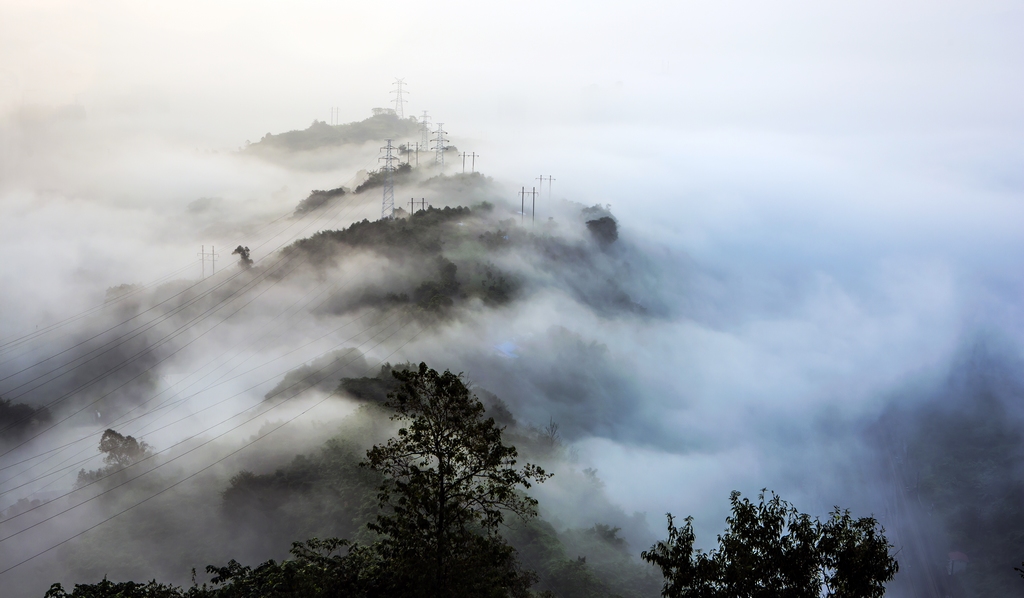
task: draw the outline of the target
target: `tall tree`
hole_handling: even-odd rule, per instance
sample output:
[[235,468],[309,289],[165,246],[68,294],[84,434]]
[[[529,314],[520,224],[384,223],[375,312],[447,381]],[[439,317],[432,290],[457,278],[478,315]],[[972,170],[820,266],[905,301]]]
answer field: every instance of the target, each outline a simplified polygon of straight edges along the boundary
[[728,529],[718,538],[719,548],[707,553],[692,548],[695,540],[691,517],[686,518],[683,528],[676,527],[672,515],[668,515],[668,539],[641,553],[643,559],[659,567],[665,578],[662,595],[668,598],[817,598],[823,595],[840,598],[879,598],[885,594],[885,582],[892,580],[898,570],[898,562],[888,553],[891,547],[877,521],[870,517],[855,519],[837,507],[825,523],[798,512],[794,507],[774,494],[766,500],[763,490],[756,505],[735,491],[729,496],[733,511],[727,519]]
[[137,440],[131,436],[125,436],[112,429],[107,429],[102,435],[99,445],[99,449],[104,455],[104,462],[113,467],[120,469],[128,466],[137,461],[149,456],[152,447],[145,442]]
[[484,418],[484,406],[470,393],[460,376],[447,371],[441,374],[421,363],[418,370],[393,372],[402,385],[390,395],[387,405],[396,411],[392,418],[403,423],[396,437],[369,450],[364,464],[386,476],[378,496],[383,511],[370,527],[381,535],[380,554],[389,565],[397,595],[440,597],[525,595],[533,578],[519,569],[514,550],[503,541],[498,532],[507,512],[526,519],[535,515],[537,502],[520,491],[551,476],[531,463],[517,468],[517,449],[502,442],[502,429],[490,418]]

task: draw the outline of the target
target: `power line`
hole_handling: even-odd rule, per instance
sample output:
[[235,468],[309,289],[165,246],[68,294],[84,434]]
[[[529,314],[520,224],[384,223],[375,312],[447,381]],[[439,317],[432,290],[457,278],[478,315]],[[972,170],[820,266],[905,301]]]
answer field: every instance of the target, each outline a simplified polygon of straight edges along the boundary
[[[226,376],[250,359],[256,352],[255,347],[252,355],[222,374],[220,378],[202,390],[176,402],[171,406],[188,400],[197,395],[234,380],[257,369],[261,369],[274,362],[311,345],[345,328],[352,323],[365,317],[365,315],[357,318],[318,337],[275,358],[265,362],[259,366],[237,375],[224,382],[220,382]],[[163,409],[169,401],[165,401],[156,408],[129,420],[121,421],[127,415],[157,398],[173,388],[173,386],[164,389],[145,401],[133,407],[116,419],[110,426],[127,424]],[[62,446],[40,454],[6,466],[0,467],[1,471],[36,458],[59,449],[65,448],[92,436],[91,432],[89,435]],[[313,289],[304,296],[295,302],[280,314],[274,318],[271,324],[305,299],[314,289]],[[273,329],[269,328],[260,338],[253,341],[241,341],[237,346],[242,344],[253,345],[260,342],[270,334]],[[38,463],[14,475],[0,483],[1,486],[43,463]],[[218,366],[201,378],[193,382],[182,390],[187,390],[215,372],[220,366]],[[317,297],[338,288],[341,284],[337,283],[318,293]],[[329,296],[312,309],[315,310],[325,303]],[[348,285],[354,278],[349,277],[344,286]],[[214,360],[226,354],[232,349],[228,349]],[[226,361],[234,360],[234,356]],[[0,492],[0,495],[5,494],[6,492]]]
[[[241,411],[203,429],[168,447],[150,455],[127,467],[98,478],[59,496],[43,502],[5,520],[1,523],[7,523],[23,515],[36,510],[73,494],[129,468],[155,458],[226,423],[242,414],[263,404],[267,401],[300,385],[307,382],[312,378],[330,368],[334,368],[316,381],[312,383],[306,388],[260,414],[228,430],[229,432],[292,399],[310,388],[314,387],[328,377],[341,370],[364,354],[358,356],[336,367],[336,363],[329,363],[288,386],[277,391],[265,398],[263,402],[246,408]],[[170,426],[195,417],[202,412],[212,409],[274,380],[295,368],[276,373],[247,388],[204,407],[179,419],[153,431],[158,431]],[[375,338],[392,326],[400,318],[388,316],[380,318],[377,323],[373,324],[369,327],[354,334],[335,345],[334,349],[341,347],[386,319],[391,320],[383,328],[368,339],[356,345],[356,349]],[[179,455],[150,469],[136,477],[140,477],[179,458],[184,455]],[[85,501],[78,505],[74,505],[49,518],[50,519],[89,501]],[[30,528],[26,528],[15,533],[0,539],[1,542]],[[397,330],[371,348],[375,348],[395,334]],[[215,439],[215,438],[193,448],[189,453]],[[210,388],[194,393],[193,397],[205,392]],[[124,484],[120,484],[109,489],[105,493],[111,491]],[[409,323],[408,320],[400,329]],[[133,478],[124,482],[132,482]]]
[[[332,393],[298,414],[285,421],[262,436],[258,436],[230,453],[199,470],[146,498],[93,525],[88,528],[54,544],[43,550],[7,568],[0,571],[0,576],[88,532],[141,505],[224,461],[299,418],[328,400],[335,393]],[[368,373],[383,363],[417,337],[424,330],[422,329],[382,360],[375,364],[373,368],[367,370]]]
[[[308,228],[313,224],[315,224],[315,221],[321,219],[319,218],[327,214],[325,213],[323,213],[316,219],[304,228],[304,229]],[[39,455],[37,455],[28,459],[27,460],[31,460],[35,458],[37,458],[42,455],[53,451],[45,451],[45,452]],[[23,460],[15,464],[13,464],[9,466],[1,468],[0,469],[6,469],[11,466],[17,465],[18,463],[22,463],[26,461],[26,460]],[[234,312],[235,313],[236,313],[245,307],[244,304],[243,306]],[[338,216],[342,215],[339,213],[334,216],[334,218],[340,217]],[[256,299],[254,298],[255,299],[251,300],[247,303],[245,304],[247,305]],[[211,330],[213,329],[211,328],[202,334],[205,334]],[[134,409],[138,407],[137,405],[136,407],[129,411],[129,413],[134,410]],[[266,292],[266,290],[260,293],[261,296],[263,293],[264,292]],[[161,393],[157,393],[159,394],[155,396],[160,396],[158,395],[163,393],[161,391]],[[232,368],[232,370],[238,367],[239,366],[235,366],[235,368]],[[352,208],[356,207],[353,204]],[[336,283],[335,287],[339,286]],[[228,318],[232,317],[229,314]],[[179,350],[180,350],[185,347],[181,347],[183,348],[179,348]],[[281,262],[282,260],[279,260],[279,264]],[[321,302],[321,306],[322,304],[324,302]],[[123,417],[124,417],[124,415],[120,416]],[[132,421],[134,420],[130,420],[128,421]],[[48,429],[52,429],[52,427]],[[265,244],[266,242],[262,243]],[[280,317],[280,313],[279,316],[277,317]],[[327,299],[323,300],[326,301],[326,300]],[[216,324],[219,325],[219,324],[220,323]],[[192,324],[188,325],[191,326],[191,325]],[[216,326],[217,325],[213,326],[216,327]],[[290,354],[290,353],[291,352],[287,353]],[[278,220],[281,218],[277,219]],[[265,228],[267,227],[262,227]],[[233,315],[235,314],[230,314]],[[227,319],[226,317],[225,320]],[[195,384],[194,382],[193,385]],[[157,397],[152,397],[155,398]],[[137,419],[139,418],[134,418]],[[64,447],[59,447],[62,448]],[[283,355],[282,357],[284,357]],[[240,363],[239,365],[241,365]],[[140,417],[142,417],[141,415]],[[60,423],[59,421],[58,423]],[[37,434],[36,436],[38,436]],[[19,446],[21,446],[20,444]],[[16,446],[15,448],[17,448]],[[33,467],[35,467],[34,465]],[[19,473],[18,475],[20,475]],[[293,269],[294,271],[294,268]],[[308,293],[307,294],[308,296]],[[258,299],[258,296],[257,297]],[[165,402],[166,404],[166,401]],[[45,430],[44,431],[45,433]],[[31,470],[31,467],[30,468]]]
[[[192,263],[168,275],[133,290],[109,302],[94,307],[50,325],[41,330],[34,331],[20,337],[8,339],[0,347],[0,353],[6,353],[21,345],[36,339],[67,324],[78,320],[124,300],[146,289],[162,282],[192,267]],[[91,337],[79,342],[68,349],[0,379],[5,380],[26,370],[39,365],[55,357],[92,340],[156,309],[171,300],[187,293],[202,283],[201,281],[193,284],[170,297],[123,321],[118,323]],[[258,249],[290,228],[306,219],[313,212],[307,212],[289,224],[280,231],[272,235],[253,248]],[[289,211],[256,230],[253,234],[258,234],[277,223],[283,219],[293,215],[293,211]],[[12,358],[0,362],[1,366],[10,362]],[[320,213],[313,222],[323,217],[325,213]],[[288,239],[291,240],[303,232],[301,231]],[[301,230],[308,229],[309,224]],[[349,182],[354,181],[354,176]]]
[[[120,302],[171,278],[195,266],[193,261],[188,264],[171,273],[144,285],[137,285],[129,291],[99,305],[94,306],[57,322],[46,326],[41,330],[37,330],[19,337],[0,343],[0,354],[12,351],[16,347],[20,346],[73,322],[84,318],[112,305]],[[1,366],[9,361],[0,362]]]
[[[0,353],[6,353],[17,347],[71,323],[122,301],[185,271],[193,266],[193,261],[165,276],[144,285],[139,286],[115,298],[49,325],[40,330],[24,333],[17,337],[9,337],[0,342]],[[279,232],[272,235],[253,248],[258,249],[285,231],[310,216],[311,212],[306,212],[285,227]],[[294,211],[290,210],[255,230],[252,234],[257,235],[284,219],[294,215]],[[129,321],[162,305],[162,302],[132,317]],[[193,287],[189,287],[174,296],[188,292]],[[352,177],[347,183],[351,184],[356,177]],[[117,327],[125,321],[108,329],[107,331]],[[1,366],[11,360],[7,360],[0,363]]]
[[[130,483],[201,448],[274,410],[287,403],[322,381],[321,379],[296,394],[273,405],[263,411],[182,453],[139,474],[52,515],[36,522],[17,531],[0,538],[1,543],[34,528],[95,499]],[[140,464],[181,445],[190,440],[223,424],[248,411],[265,403],[265,402],[248,408],[209,427],[190,437],[142,459],[123,468],[84,485],[78,489],[83,489],[102,480]],[[55,498],[35,506],[5,520],[4,523],[11,521],[21,516],[74,493],[77,489],[59,497]],[[320,369],[275,394],[280,394],[306,381],[334,364],[329,364]],[[222,461],[222,459],[182,479],[157,493],[158,495]],[[403,325],[373,346],[371,350],[389,339],[412,321],[408,320]],[[406,345],[420,333],[417,333],[389,355],[386,359]],[[331,393],[320,402],[324,402],[336,393]],[[6,569],[0,572],[0,576],[10,570]],[[135,505],[140,504],[150,499],[146,499]],[[343,365],[353,363],[354,359]],[[366,370],[368,374],[374,368]]]
[[[14,376],[39,366],[48,361],[53,359],[103,335],[156,309],[174,299],[190,292],[196,287],[202,284],[202,282],[197,282],[148,308],[147,309],[116,324],[59,352],[33,364],[0,378],[0,381],[7,380]],[[282,243],[277,246],[274,251],[278,250],[292,240],[301,235],[320,220],[330,213],[325,211],[317,214],[315,218],[304,226]],[[270,237],[266,240],[255,246],[257,248],[261,247],[282,233],[296,224],[300,224],[311,212],[303,215],[298,219],[291,223],[280,232]],[[223,284],[219,284],[204,291],[196,300],[210,294]],[[286,214],[258,230],[257,233],[267,228],[290,214]],[[333,221],[339,214],[344,204],[342,203],[338,205],[338,211],[329,219]],[[46,373],[51,373],[73,362],[73,361],[64,364]],[[226,281],[227,282],[241,274],[237,273]],[[123,338],[128,335],[124,335],[117,340]],[[259,262],[266,258],[261,258]],[[353,177],[350,182],[356,178]],[[10,362],[9,360],[2,363]],[[8,392],[13,389],[8,389]]]
[[[295,350],[291,351],[290,351],[284,355],[283,355],[277,358],[281,358],[288,355],[295,351]],[[24,460],[12,465],[11,466],[15,465],[26,462],[27,460]],[[129,413],[130,413],[139,407],[139,405],[135,405],[137,406],[128,412]],[[324,302],[328,300],[327,299],[323,299],[325,300],[318,304],[322,306]],[[332,287],[332,290],[338,287],[338,285],[337,284]],[[28,460],[32,460],[40,456],[42,455],[40,455],[29,459]],[[155,396],[152,398],[156,398],[156,396],[158,396],[164,392],[162,391],[163,392],[159,393]],[[120,415],[119,419],[125,417],[123,416],[128,414],[125,414],[121,416]],[[237,366],[233,368],[232,367],[232,371],[237,368],[239,367]],[[9,466],[1,468],[0,469],[7,469],[7,467],[11,467]],[[312,343],[308,343],[305,345],[302,347],[307,346]],[[43,455],[47,454],[45,453],[50,453],[49,450],[48,452],[44,452]],[[340,213],[335,216],[336,217],[337,217],[341,215]],[[354,208],[354,205],[350,208],[350,209]],[[160,406],[163,407],[163,404]],[[143,417],[145,416],[141,416],[139,417]],[[129,421],[133,421],[135,420],[131,420]],[[207,331],[208,333],[209,331],[209,330]],[[271,362],[273,360],[272,358]],[[195,385],[195,383],[192,384]],[[30,469],[32,469],[31,466]],[[280,318],[280,313],[279,316]],[[269,360],[268,363],[269,365]],[[139,418],[134,418],[137,419]],[[211,330],[213,329],[209,329]],[[204,334],[206,334],[205,332]],[[324,338],[323,336],[322,338]],[[190,384],[189,386],[191,386]],[[150,400],[152,400],[151,398]],[[148,402],[147,400],[146,402]],[[34,465],[33,467],[35,467]],[[6,483],[5,481],[4,483]],[[317,306],[318,308],[318,305]],[[226,354],[226,351],[225,352]],[[166,404],[166,401],[165,402]]]
[[[92,403],[93,404],[94,404],[103,398],[110,395],[113,392],[117,390],[125,385],[132,380],[128,380],[130,381],[126,382],[117,388],[113,389],[115,390],[110,392],[105,395],[104,395]],[[26,460],[30,460],[39,456],[41,456],[42,455],[37,455],[37,456],[29,458],[30,459],[23,460],[13,464],[0,468],[0,470],[6,469],[9,467],[25,462]],[[45,430],[44,430],[35,436],[31,437],[33,438],[37,437],[46,431],[53,428],[53,427],[62,422],[57,422],[52,426],[51,426]],[[172,356],[170,355],[166,357],[160,360],[161,361],[157,363],[152,366],[145,371],[147,371],[153,367],[164,361],[170,357]],[[162,391],[147,401],[145,402],[148,402],[154,399],[164,392],[166,392],[167,389],[164,390],[166,391]],[[212,326],[211,328],[207,330],[200,335],[200,337],[211,331],[213,328]],[[296,351],[294,350],[293,350],[278,358],[276,359],[278,359],[294,352]],[[91,404],[84,407],[77,412],[76,413],[76,414],[89,407]],[[325,298],[324,300],[320,302],[320,304],[316,307],[318,307],[328,300]],[[258,296],[255,298],[254,298],[245,304],[247,305],[250,303],[252,303]],[[306,344],[299,348],[303,348],[308,345],[316,341],[310,341],[312,342]],[[337,284],[333,285],[331,290],[338,287],[339,285],[340,284]],[[129,413],[140,406],[138,404],[137,406],[131,409],[128,413]],[[176,353],[184,348],[186,348],[183,346],[174,352]],[[237,312],[234,313],[236,313],[245,307],[245,305],[242,306],[242,307],[235,311]],[[270,289],[266,289],[259,294],[261,295]],[[126,413],[119,417],[118,419],[120,419],[120,417],[125,417],[123,416],[128,414]],[[191,341],[184,346],[186,346],[189,344],[191,344],[192,341]],[[21,444],[17,446],[21,446],[25,444],[24,442]],[[239,366],[235,366],[235,368],[232,368],[232,370],[237,368]],[[46,452],[50,452],[52,451],[47,451],[41,454],[46,454]],[[223,321],[216,324],[218,325],[221,323],[223,323]],[[338,330],[339,330],[344,327],[344,326],[337,329]],[[60,421],[67,421],[65,420],[69,418],[66,418],[63,420]],[[266,362],[268,363],[263,365],[266,365],[270,363],[270,362]],[[319,337],[322,338],[324,338],[324,336]],[[195,384],[194,382],[193,384],[189,386],[191,386]],[[275,360],[271,360],[271,363],[273,361]],[[19,447],[14,447],[15,449]],[[75,415],[75,414],[72,414],[72,416]],[[198,339],[194,339],[192,340],[196,340]],[[146,372],[142,372],[143,374]],[[137,374],[136,379],[138,376]],[[234,314],[230,314],[233,315],[235,315]],[[280,317],[280,316],[281,315],[277,316]],[[31,439],[32,438],[28,439],[31,440]],[[225,320],[227,319],[226,317]]]
[[[179,335],[199,322],[206,319],[210,315],[228,302],[233,300],[238,297],[241,293],[254,288],[257,283],[261,282],[274,272],[277,267],[292,261],[293,250],[280,257],[277,261],[258,275],[252,280],[240,289],[232,293],[226,298],[213,306],[198,316],[194,317],[176,330],[160,339],[156,344],[147,346],[133,356],[123,361],[118,365],[104,372],[46,405],[50,407],[58,403],[80,391],[101,379],[123,368],[123,367],[136,360],[150,350]],[[98,354],[81,362],[73,368],[22,393],[16,396],[19,397],[49,382],[67,374],[75,368],[85,364],[110,351],[117,346],[121,345],[156,325],[168,319],[228,283],[245,272],[241,270],[230,277],[214,286],[198,296],[173,309],[167,314],[158,317],[137,329],[107,343],[108,346],[113,343],[117,343],[114,347],[110,347]],[[3,453],[0,453],[1,456],[5,455],[56,426],[58,424],[75,415],[110,394],[110,392],[68,417],[53,424],[27,440]],[[142,372],[116,388],[115,391],[119,389],[168,358],[168,356],[154,364]],[[328,213],[324,212],[303,228],[303,232]],[[50,373],[54,372],[76,361],[82,360],[86,356],[83,356],[48,372]],[[31,418],[27,416],[20,421],[10,423],[6,428],[0,429],[0,432]],[[28,382],[29,383],[48,374],[44,374]],[[91,353],[104,348],[102,346],[90,352]],[[19,388],[28,383],[24,383],[14,388]],[[275,285],[282,279],[279,279],[273,284]],[[212,327],[205,332],[201,334],[211,331]],[[237,313],[241,308],[231,314]],[[278,248],[282,247],[284,242]]]
[[[221,374],[219,378],[202,389],[195,392],[184,398],[171,402],[169,398],[155,408],[133,418],[125,420],[122,419],[137,409],[154,400],[161,395],[165,393],[173,387],[169,387],[159,392],[148,400],[133,407],[128,411],[122,414],[106,427],[121,427],[156,413],[167,408],[179,406],[188,401],[196,397],[213,389],[233,381],[245,375],[264,368],[273,363],[320,341],[367,317],[371,311],[329,331],[318,337],[283,354],[268,360],[256,366],[225,380],[225,377],[232,373],[239,367],[250,359],[256,354],[256,350],[246,358],[227,371]],[[77,439],[39,454],[5,466],[0,467],[0,471],[10,468],[35,459],[46,454],[64,449],[94,437],[96,432],[90,432],[90,433]],[[194,381],[182,390],[177,392],[172,395],[171,399],[185,390],[191,388],[207,377],[213,374],[228,362],[236,356],[232,356],[227,362],[214,368],[200,378]],[[159,431],[185,420],[195,416],[196,414],[225,402],[221,401],[207,406],[197,412],[191,413],[185,417],[165,425],[152,431]],[[45,461],[29,467],[1,482],[0,485],[5,484],[19,477],[45,462]],[[63,464],[63,462],[42,476],[19,486],[0,492],[1,496],[13,490],[22,487],[48,475]],[[132,434],[138,435],[146,431],[147,427],[155,423],[171,412],[168,412],[136,431],[128,431]],[[278,376],[283,375],[295,369],[296,365],[291,365],[282,371],[278,372]],[[368,330],[367,328],[339,344],[344,344],[359,334]],[[270,329],[262,337],[253,342],[257,343],[264,339],[270,333]],[[225,401],[238,395],[229,396]],[[243,340],[238,344],[244,344],[247,342]],[[73,458],[84,451],[79,451]],[[327,349],[328,352],[333,349]],[[278,316],[279,318],[284,312]],[[279,334],[277,338],[281,338]]]
[[[334,332],[338,331],[347,326],[347,324],[343,326],[336,329],[335,330],[328,333],[303,345],[284,354],[263,364],[264,366],[269,364],[278,359],[280,359],[312,344]],[[57,450],[65,448],[80,441],[81,439],[77,441],[74,441],[61,447],[58,447],[58,449],[53,449],[49,451],[45,451],[42,453],[38,455],[24,459],[21,461],[8,465],[9,466],[0,467],[0,471],[8,468],[28,461],[39,457],[48,453],[53,452],[53,450]],[[136,409],[137,409],[142,406],[158,397],[165,392],[171,389],[170,388],[170,387],[158,393],[148,400],[143,403],[139,405],[137,405],[124,414],[123,414],[117,418],[119,420],[129,414]],[[130,423],[131,421],[135,421],[152,413],[154,413],[159,410],[164,408],[168,401],[164,401],[157,409],[153,410],[150,411],[142,415],[122,423],[120,424],[122,425],[125,423]],[[275,321],[276,320],[293,307],[299,303],[312,293],[315,289],[313,289],[308,292],[301,298],[294,303],[282,313],[275,317]],[[7,480],[6,480],[2,483],[6,483],[12,479],[18,477],[22,474],[42,464],[43,463],[40,463],[35,465],[31,466],[25,470],[16,474]],[[320,291],[322,292],[318,294],[318,296],[323,294],[328,291],[332,291],[336,289],[340,286],[340,283],[335,283],[335,284],[331,286],[331,288],[324,291]],[[230,370],[221,376],[221,378],[226,375],[233,371],[243,363],[249,359],[247,358],[242,362],[235,366]],[[314,309],[316,309],[320,307],[323,303],[327,301],[327,298],[326,298],[318,304]],[[254,370],[250,370],[248,371],[243,373],[231,379],[232,380],[239,377],[240,376],[250,372]],[[190,388],[199,382],[199,380],[197,380],[191,384],[185,389]],[[345,282],[345,286],[346,286],[350,283],[352,279],[351,278]],[[264,339],[270,332],[269,328],[268,330],[263,336]],[[203,391],[200,392],[205,392],[205,390],[209,390],[209,389],[213,387],[213,386],[209,386]],[[188,400],[188,398],[175,402],[178,403]],[[204,335],[211,330],[212,330],[212,328],[203,333],[203,335]],[[222,355],[226,354],[230,349],[223,352]],[[262,338],[255,341],[252,342],[258,342],[263,339]],[[338,213],[335,217],[336,218],[342,214]],[[350,210],[356,206],[353,205],[350,209]],[[211,374],[207,374],[205,377]],[[215,386],[220,384],[215,384],[214,387]],[[249,303],[253,301],[251,300]],[[318,286],[322,286],[322,283],[321,285]],[[245,307],[244,305],[243,308]],[[238,311],[237,309],[236,312]],[[212,373],[214,372],[209,372]],[[103,395],[106,396],[108,395]],[[191,395],[194,396],[196,395]],[[103,398],[102,396],[101,399]]]

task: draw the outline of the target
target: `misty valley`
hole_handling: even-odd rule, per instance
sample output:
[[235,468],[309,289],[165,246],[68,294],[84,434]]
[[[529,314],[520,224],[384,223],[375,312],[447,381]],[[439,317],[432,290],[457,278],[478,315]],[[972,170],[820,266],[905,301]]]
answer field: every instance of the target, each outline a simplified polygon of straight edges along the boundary
[[[209,195],[176,202],[168,230],[192,227],[217,240],[176,272],[156,261],[146,268],[151,280],[121,279],[92,290],[84,309],[46,308],[46,323],[5,321],[0,349],[0,596],[52,598],[431,597],[747,597],[1024,596],[1024,483],[1020,403],[1024,371],[997,334],[970,334],[938,377],[878,387],[879,408],[851,415],[828,406],[790,403],[775,390],[735,390],[708,399],[701,393],[728,377],[730,333],[769,334],[737,311],[764,310],[789,318],[795,302],[758,288],[765,304],[742,303],[747,281],[646,236],[606,202],[552,192],[552,181],[518,189],[486,174],[425,121],[379,108],[366,120],[266,135],[230,154],[249,171],[265,170],[324,185],[306,194],[280,188],[277,212]],[[679,482],[668,495],[669,513],[630,509],[623,502],[655,490],[608,478],[596,454],[624,468]],[[689,456],[707,464],[680,474],[663,454]],[[662,357],[673,347],[687,347],[691,367]],[[340,174],[325,164],[372,165]],[[768,349],[767,372],[786,373]],[[845,391],[831,388],[815,391],[841,402]],[[741,483],[718,472],[744,471]]]

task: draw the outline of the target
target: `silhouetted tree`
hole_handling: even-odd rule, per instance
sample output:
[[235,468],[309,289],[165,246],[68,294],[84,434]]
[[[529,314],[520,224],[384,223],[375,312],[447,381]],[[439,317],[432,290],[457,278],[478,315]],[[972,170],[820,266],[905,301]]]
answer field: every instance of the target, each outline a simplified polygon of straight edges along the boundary
[[516,469],[517,449],[502,443],[501,431],[492,418],[484,418],[484,406],[471,394],[459,376],[447,371],[441,374],[421,363],[418,370],[393,372],[401,385],[386,405],[397,411],[392,418],[405,424],[387,444],[369,449],[365,465],[383,474],[386,479],[378,495],[383,512],[370,527],[382,536],[378,548],[391,574],[393,593],[405,596],[525,596],[533,578],[519,569],[514,550],[497,534],[507,512],[526,519],[535,515],[537,501],[521,493],[519,488],[529,488],[532,483],[545,481],[550,475],[531,463]]
[[250,248],[239,245],[232,253],[232,255],[239,255],[240,257],[239,263],[243,268],[248,269],[252,266],[254,262],[250,257]]
[[131,436],[125,436],[111,429],[107,429],[100,438],[99,449],[104,454],[104,461],[107,467],[89,471],[82,469],[78,475],[76,486],[80,487],[100,479],[147,457],[151,454],[151,446],[145,442],[137,440]]
[[870,517],[853,520],[848,511],[836,509],[824,524],[800,512],[774,494],[766,501],[763,491],[759,496],[759,503],[755,504],[733,492],[730,498],[733,513],[727,518],[728,528],[718,539],[719,549],[706,553],[693,548],[695,538],[690,516],[682,528],[676,528],[672,515],[668,515],[668,539],[641,553],[643,559],[659,567],[665,578],[662,595],[668,598],[819,598],[822,594],[839,598],[879,598],[885,594],[885,582],[892,580],[898,570],[898,562],[888,553],[891,547],[877,521]]

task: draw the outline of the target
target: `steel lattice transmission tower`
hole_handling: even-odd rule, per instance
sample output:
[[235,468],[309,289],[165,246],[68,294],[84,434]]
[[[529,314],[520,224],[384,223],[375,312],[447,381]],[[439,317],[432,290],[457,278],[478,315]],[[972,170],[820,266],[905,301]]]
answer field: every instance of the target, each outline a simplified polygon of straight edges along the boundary
[[437,123],[437,128],[435,132],[434,146],[435,152],[435,164],[444,165],[444,153],[448,139],[443,136],[447,133],[443,130],[443,123]]
[[428,116],[427,111],[423,111],[423,114],[421,118],[421,125],[420,129],[421,137],[421,147],[425,149],[430,147],[429,141],[431,130],[430,132],[429,123],[430,117]]
[[404,111],[403,107],[407,100],[404,100],[403,93],[408,93],[403,90],[404,78],[397,78],[393,84],[396,88],[389,93],[395,94],[395,98],[392,100],[395,104],[395,112],[399,119],[404,119]]
[[393,163],[400,159],[391,153],[395,149],[392,144],[392,140],[388,138],[386,146],[380,149],[386,152],[384,156],[378,159],[384,161],[383,171],[385,180],[383,189],[382,208],[381,219],[392,218],[394,213],[394,194],[393,175],[395,168]]

